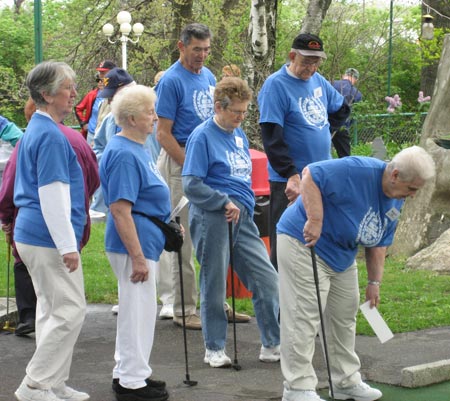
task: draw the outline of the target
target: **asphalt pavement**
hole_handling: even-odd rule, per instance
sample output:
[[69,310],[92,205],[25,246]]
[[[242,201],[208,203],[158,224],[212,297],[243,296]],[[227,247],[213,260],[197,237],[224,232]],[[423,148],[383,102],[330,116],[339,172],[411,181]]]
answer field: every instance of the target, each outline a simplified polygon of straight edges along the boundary
[[[186,370],[182,328],[174,325],[171,320],[157,320],[155,338],[151,361],[154,377],[166,381],[171,401],[256,401],[281,400],[283,381],[279,363],[271,364],[258,361],[260,342],[258,329],[254,317],[251,322],[237,325],[237,358],[242,370],[226,369],[214,369],[203,363],[204,350],[201,331],[187,331],[189,379],[198,383],[194,386],[185,385]],[[356,349],[361,359],[363,379],[385,392],[382,401],[437,401],[450,399],[450,382],[412,389],[401,387],[405,379],[404,369],[420,365],[427,369],[430,385],[446,367],[438,362],[450,361],[450,326],[411,333],[398,334],[382,345],[376,337],[358,336],[356,340]],[[115,401],[111,388],[111,374],[114,362],[113,357],[116,326],[116,318],[111,312],[111,305],[90,304],[83,328],[75,348],[69,386],[90,393],[92,401]],[[34,350],[34,336],[20,337],[2,331],[0,335],[0,401],[11,401],[25,373],[25,368]],[[328,380],[320,343],[318,340],[314,362],[319,379],[320,394],[326,399]],[[234,360],[232,325],[229,323],[227,354]],[[429,369],[438,363],[437,367]]]

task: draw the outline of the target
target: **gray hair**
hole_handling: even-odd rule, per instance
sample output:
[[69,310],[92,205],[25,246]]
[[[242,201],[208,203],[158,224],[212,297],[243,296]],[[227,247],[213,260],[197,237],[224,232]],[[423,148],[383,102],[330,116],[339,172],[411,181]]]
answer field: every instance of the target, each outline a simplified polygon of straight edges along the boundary
[[156,94],[152,88],[142,85],[133,85],[125,87],[118,92],[114,97],[111,104],[111,111],[115,119],[116,124],[122,127],[128,126],[128,118],[131,116],[136,116],[144,111],[146,106],[155,104],[156,100]]
[[68,79],[75,83],[76,74],[72,68],[67,64],[63,62],[51,61],[44,61],[34,67],[29,73],[26,80],[26,85],[29,90],[31,96],[37,107],[47,105],[43,95],[44,92],[49,95],[55,95],[63,82]]
[[212,33],[209,27],[203,24],[199,23],[191,23],[185,27],[182,31],[180,36],[180,40],[185,46],[189,45],[192,38],[200,40],[212,39]]
[[398,153],[393,157],[392,161],[387,164],[388,171],[392,171],[395,167],[399,172],[399,179],[404,182],[411,182],[418,178],[427,181],[435,176],[435,163],[431,156],[422,148],[418,146],[413,146],[404,149]]

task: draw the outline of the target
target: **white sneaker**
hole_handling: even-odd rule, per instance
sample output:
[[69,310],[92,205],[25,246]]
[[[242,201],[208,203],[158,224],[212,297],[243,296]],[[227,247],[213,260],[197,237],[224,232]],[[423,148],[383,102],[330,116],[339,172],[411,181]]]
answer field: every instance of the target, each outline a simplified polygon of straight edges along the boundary
[[163,304],[163,305],[160,311],[159,316],[162,319],[173,319],[173,304]]
[[86,393],[77,391],[70,387],[65,385],[62,386],[56,389],[56,387],[52,389],[54,393],[58,398],[59,399],[66,401],[84,401],[89,400],[90,396]]
[[117,315],[119,311],[119,305],[115,305],[111,308],[111,313],[112,311],[113,315]]
[[211,367],[216,368],[230,366],[231,364],[231,359],[226,355],[224,350],[220,350],[216,351],[206,349],[204,360],[204,363],[208,363]]
[[105,219],[106,215],[105,213],[96,211],[97,210],[90,209],[89,211],[89,215],[92,220],[98,220]]
[[[352,399],[355,401],[373,401],[377,400],[382,397],[382,392],[379,390],[371,387],[362,381],[360,384],[346,388],[341,388],[333,385],[334,393],[334,398],[337,400],[347,400]],[[330,396],[331,398],[331,391]]]
[[56,396],[53,391],[48,389],[46,390],[31,388],[23,381],[15,393],[15,398],[20,401],[61,401],[61,399]]
[[315,391],[309,390],[288,390],[284,389],[282,401],[324,401]]
[[261,346],[260,354],[259,356],[259,360],[263,362],[267,362],[271,363],[272,362],[276,362],[280,361],[280,345],[276,345],[278,346],[268,348]]

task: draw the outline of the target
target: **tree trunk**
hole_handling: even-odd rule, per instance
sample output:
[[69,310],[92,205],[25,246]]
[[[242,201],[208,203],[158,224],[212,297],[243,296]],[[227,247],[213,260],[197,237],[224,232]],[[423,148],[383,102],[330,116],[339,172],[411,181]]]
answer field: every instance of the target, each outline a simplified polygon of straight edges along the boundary
[[445,36],[433,94],[430,109],[423,125],[420,145],[434,158],[437,174],[435,182],[427,184],[425,188],[422,188],[414,199],[408,199],[405,204],[397,230],[394,243],[390,250],[391,254],[406,256],[410,256],[433,243],[443,232],[450,228],[450,151],[436,145],[433,139],[450,134],[450,93],[447,89],[450,81],[450,33]]
[[[192,22],[192,14],[193,0],[175,0],[172,5],[173,15],[173,24],[174,28],[172,32],[172,43],[176,44],[179,41],[181,32],[185,25]],[[174,46],[171,52],[171,63],[176,62],[179,58],[179,51],[177,46]]]
[[330,5],[333,0],[310,0],[309,2],[307,11],[304,19],[302,23],[301,33],[310,33],[319,36],[323,21]]
[[[448,1],[444,2],[441,0],[427,0],[427,4],[431,7],[430,9],[424,4],[422,2],[422,15],[429,14],[434,17],[433,24],[435,28],[450,28],[450,19],[442,17],[433,10],[436,10],[441,14],[446,16],[450,14],[450,5]],[[425,64],[421,71],[421,83],[420,88],[425,95],[431,95],[435,86],[435,81],[437,73],[438,64],[438,60],[434,61],[424,60]]]

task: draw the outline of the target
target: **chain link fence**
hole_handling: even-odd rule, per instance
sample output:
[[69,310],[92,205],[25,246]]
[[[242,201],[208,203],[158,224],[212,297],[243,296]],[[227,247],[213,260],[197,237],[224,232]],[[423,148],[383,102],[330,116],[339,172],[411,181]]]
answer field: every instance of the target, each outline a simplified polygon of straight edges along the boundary
[[392,114],[354,115],[351,130],[352,142],[354,146],[361,144],[371,143],[376,137],[381,137],[385,143],[389,142],[393,142],[399,145],[408,144],[408,145],[417,144],[419,143],[423,123],[427,113],[396,113]]

